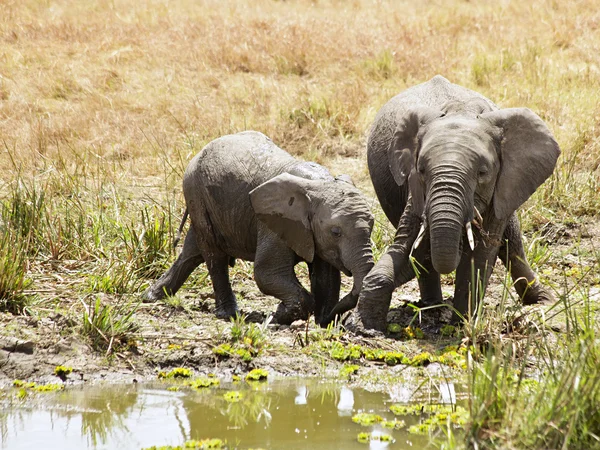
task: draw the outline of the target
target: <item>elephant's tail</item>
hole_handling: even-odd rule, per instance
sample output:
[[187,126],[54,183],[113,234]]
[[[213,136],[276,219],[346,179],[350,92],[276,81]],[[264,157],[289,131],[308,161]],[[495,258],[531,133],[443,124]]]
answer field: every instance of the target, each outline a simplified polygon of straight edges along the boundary
[[177,233],[173,242],[173,248],[176,248],[181,238],[182,231],[189,214],[187,207],[186,208],[183,217],[179,226],[178,232]]

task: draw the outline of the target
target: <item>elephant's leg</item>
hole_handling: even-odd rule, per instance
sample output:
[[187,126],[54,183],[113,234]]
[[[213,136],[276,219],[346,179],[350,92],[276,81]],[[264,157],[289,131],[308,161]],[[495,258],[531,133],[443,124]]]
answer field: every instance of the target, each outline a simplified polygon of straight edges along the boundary
[[413,255],[418,264],[417,268],[419,271],[418,280],[421,299],[419,306],[430,306],[444,303],[443,302],[441,287],[440,274],[434,268],[431,260],[430,241],[428,233],[423,239],[418,248],[414,250]]
[[[498,253],[501,243],[501,237],[504,231],[506,222],[491,223],[486,237],[482,237],[478,230],[474,232],[477,244],[474,250],[470,249],[464,237],[462,255],[456,271],[455,291],[453,303],[456,310],[464,317],[475,314],[479,300],[483,299]],[[453,320],[458,322],[461,318],[455,313]]]
[[315,255],[312,263],[308,265],[310,274],[311,290],[315,303],[315,322],[318,324],[323,324],[324,320],[331,312],[339,300],[341,280],[340,271],[316,255]]
[[385,332],[387,325],[387,316],[393,292],[396,287],[414,278],[415,274],[409,260],[410,251],[418,233],[420,224],[420,219],[412,214],[409,201],[409,205],[400,220],[394,242],[364,279],[357,306],[350,316],[345,325],[349,329],[358,333],[363,333],[370,329]]
[[210,277],[212,282],[215,295],[215,314],[218,318],[227,319],[236,316],[238,311],[236,298],[231,288],[229,277],[229,266],[230,256],[220,251],[207,251],[204,252],[206,258],[206,262]]
[[523,246],[522,237],[520,226],[517,216],[513,214],[510,219],[504,233],[502,245],[499,252],[499,256],[506,268],[510,270],[511,276],[516,290],[524,304],[533,304],[541,302],[549,302],[554,301],[554,297],[550,291],[540,283],[535,272],[531,268],[527,260]]
[[205,261],[198,247],[197,242],[196,234],[192,226],[185,237],[185,239],[182,251],[174,263],[151,287],[147,289],[143,295],[143,302],[153,302],[163,298],[168,295],[174,295],[197,266]]
[[259,223],[258,241],[254,264],[254,276],[258,287],[263,293],[277,298],[281,301],[274,316],[274,322],[282,324],[289,324],[299,319],[307,319],[314,310],[315,303],[312,294],[307,291],[298,280],[293,269],[297,260],[296,254],[280,239],[263,225]]

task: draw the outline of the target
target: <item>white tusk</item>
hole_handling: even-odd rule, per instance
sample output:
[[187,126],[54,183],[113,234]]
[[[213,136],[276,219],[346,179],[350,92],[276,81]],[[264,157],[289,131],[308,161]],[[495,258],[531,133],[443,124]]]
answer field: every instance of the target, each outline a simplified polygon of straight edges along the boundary
[[420,229],[416,239],[413,245],[413,249],[417,249],[420,244],[425,234],[425,228],[426,230],[425,222],[423,222]]
[[479,226],[483,226],[483,219],[480,213],[476,207],[474,207],[474,211],[476,219],[477,219]]
[[474,250],[474,239],[471,224],[470,222],[467,222],[465,226],[466,227],[466,231],[469,244],[472,251]]

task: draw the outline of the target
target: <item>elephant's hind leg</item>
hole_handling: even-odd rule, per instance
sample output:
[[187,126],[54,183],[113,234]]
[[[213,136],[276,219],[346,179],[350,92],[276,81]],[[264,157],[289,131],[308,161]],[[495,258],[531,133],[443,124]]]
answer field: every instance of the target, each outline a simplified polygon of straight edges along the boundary
[[231,317],[235,317],[238,311],[236,298],[231,288],[229,277],[229,268],[230,256],[220,251],[206,251],[204,253],[210,277],[212,281],[215,295],[215,315],[219,318],[226,319]]
[[254,264],[254,276],[258,287],[264,294],[273,296],[281,300],[273,319],[277,324],[289,324],[299,319],[307,319],[314,310],[315,306],[314,297],[304,288],[295,275],[294,269],[297,259],[296,254],[272,232],[260,226],[258,236],[259,245],[257,247]]
[[539,281],[536,274],[530,266],[527,260],[523,246],[521,230],[516,214],[513,214],[508,223],[503,236],[503,242],[498,255],[507,269],[509,269],[514,283],[515,289],[525,305],[538,303],[551,302],[555,300],[553,294],[544,286]]
[[180,288],[195,268],[205,261],[198,247],[195,230],[191,227],[186,236],[182,251],[172,266],[143,294],[143,298],[144,302],[153,302],[168,296],[174,295]]

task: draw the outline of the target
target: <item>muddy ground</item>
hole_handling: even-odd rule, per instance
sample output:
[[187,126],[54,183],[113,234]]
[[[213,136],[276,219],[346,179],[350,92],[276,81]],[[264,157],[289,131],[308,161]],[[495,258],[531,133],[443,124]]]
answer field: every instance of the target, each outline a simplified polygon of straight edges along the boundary
[[[248,363],[239,358],[219,358],[213,352],[213,348],[226,340],[231,323],[214,318],[212,311],[214,303],[209,282],[200,283],[206,270],[201,265],[193,279],[188,280],[178,294],[178,303],[139,304],[134,320],[138,328],[126,345],[115,343],[110,352],[94,349],[88,339],[81,335],[83,304],[100,295],[103,302],[112,303],[123,301],[120,297],[103,294],[90,294],[82,297],[79,285],[86,268],[85,263],[77,261],[43,261],[33,266],[31,276],[35,280],[31,293],[36,295],[36,302],[25,315],[0,314],[0,386],[9,385],[16,379],[40,382],[58,382],[53,370],[59,365],[71,366],[74,370],[67,378],[66,383],[84,383],[100,381],[129,382],[155,379],[159,371],[179,367],[193,368],[197,374],[214,373],[226,378],[260,366],[282,376],[318,376],[337,377],[343,364],[333,358],[317,344],[332,336],[315,326],[313,321],[296,323],[291,326],[267,325],[267,345]],[[595,305],[600,305],[600,272],[598,266],[600,246],[600,220],[595,218],[568,225],[547,224],[537,235],[538,243],[548,246],[542,265],[537,268],[543,281],[554,288],[558,298],[567,289],[579,284],[573,295],[589,295]],[[450,344],[460,344],[461,337],[442,337],[439,329],[450,320],[450,311],[445,308],[424,312],[418,317],[407,304],[413,302],[418,305],[418,284],[414,280],[395,291],[388,321],[405,327],[412,323],[424,331],[423,339],[407,339],[400,334],[390,334],[386,339],[367,339],[334,331],[335,339],[368,347],[400,351],[410,356],[426,351],[433,353]],[[230,274],[241,312],[247,315],[247,321],[262,323],[276,308],[278,301],[259,292],[251,276],[251,264],[239,261]],[[413,369],[402,365],[391,367],[379,362],[361,360],[352,362],[362,366],[359,384],[380,388],[391,378],[414,376]],[[486,297],[486,306],[494,309],[501,300],[506,270],[498,263]],[[551,305],[525,307],[516,315],[551,309]],[[452,276],[444,277],[444,297],[452,296]],[[429,375],[439,372],[437,363],[424,368],[414,369],[429,371]],[[554,332],[559,332],[564,325],[558,315],[553,324]],[[343,289],[349,290],[352,280],[344,276]],[[128,296],[130,301],[140,300],[138,295]],[[307,270],[299,268],[300,276]]]

